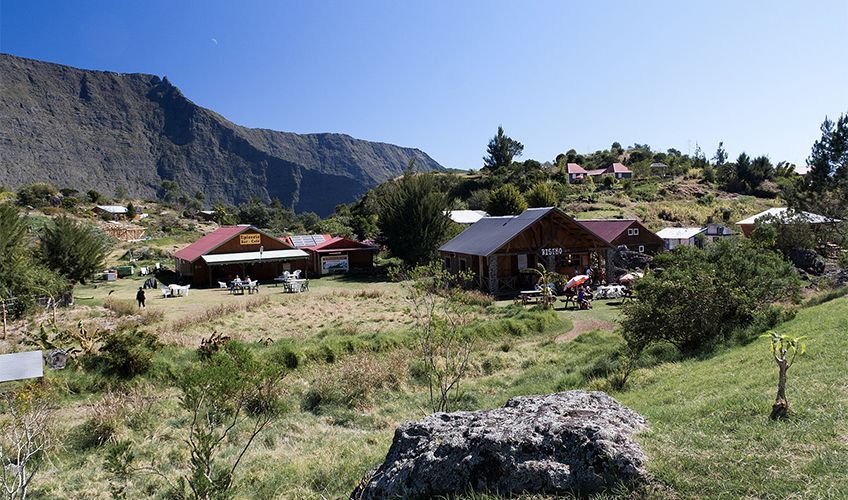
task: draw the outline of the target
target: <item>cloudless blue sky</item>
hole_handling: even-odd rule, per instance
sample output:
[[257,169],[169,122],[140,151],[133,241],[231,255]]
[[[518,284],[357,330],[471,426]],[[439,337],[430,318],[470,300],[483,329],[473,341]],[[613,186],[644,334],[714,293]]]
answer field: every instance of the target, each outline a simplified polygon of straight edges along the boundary
[[486,144],[499,124],[525,145],[525,157],[546,161],[573,147],[582,153],[608,147],[613,141],[646,143],[657,149],[676,148],[689,153],[698,142],[709,157],[722,139],[732,157],[742,151],[803,164],[824,117],[848,112],[848,1],[642,1],[349,1],[84,1],[0,0],[0,52],[86,68],[165,75],[191,99],[241,125],[297,132],[344,132],[356,137],[421,148],[447,167],[479,168]]

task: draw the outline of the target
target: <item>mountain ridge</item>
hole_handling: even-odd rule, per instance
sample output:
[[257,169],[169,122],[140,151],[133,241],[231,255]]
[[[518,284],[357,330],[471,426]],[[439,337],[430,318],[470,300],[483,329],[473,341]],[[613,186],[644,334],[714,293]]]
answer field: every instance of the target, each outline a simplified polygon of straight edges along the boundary
[[0,53],[0,183],[13,187],[41,181],[82,190],[95,189],[111,194],[123,186],[131,196],[149,198],[161,196],[161,182],[172,179],[187,193],[204,192],[206,203],[240,203],[256,197],[267,202],[274,198],[297,211],[313,211],[323,215],[329,214],[337,203],[351,202],[370,188],[401,174],[412,159],[420,170],[441,170],[445,169],[420,149],[358,139],[346,134],[324,132],[303,134],[237,125],[213,110],[195,104],[166,78],[155,75],[82,69]]

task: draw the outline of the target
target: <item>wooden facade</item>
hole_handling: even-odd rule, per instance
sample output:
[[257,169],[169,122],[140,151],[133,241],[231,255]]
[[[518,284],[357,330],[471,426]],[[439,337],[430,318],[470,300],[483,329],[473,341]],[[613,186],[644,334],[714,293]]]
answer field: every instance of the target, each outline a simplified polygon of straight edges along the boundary
[[[265,255],[274,250],[294,250],[290,245],[254,227],[245,227],[226,235],[226,239],[210,248],[200,248],[198,253],[185,252],[191,249],[191,245],[176,254],[175,259],[176,271],[196,286],[207,286],[214,285],[218,282],[229,282],[237,276],[243,279],[249,277],[254,280],[269,281],[287,271],[300,270],[306,272],[309,264],[308,257],[289,259],[264,258],[260,257],[247,262],[231,262],[209,263],[202,257],[225,254],[242,254],[260,252]],[[192,245],[202,244],[202,239]],[[219,231],[233,228],[223,227]]]
[[[568,276],[585,273],[587,266],[596,270],[605,269],[607,252],[611,248],[603,239],[586,228],[557,208],[531,209],[515,219],[520,218],[533,211],[542,211],[532,214],[533,219],[528,218],[525,226],[510,227],[511,222],[502,217],[485,218],[440,248],[440,255],[446,267],[453,272],[468,270],[474,273],[481,289],[494,294],[509,294],[535,286],[536,278],[533,273],[520,272],[524,268],[534,268],[541,263],[549,270]],[[482,248],[474,242],[479,236],[494,243],[488,248]],[[502,231],[503,235],[481,234]]]

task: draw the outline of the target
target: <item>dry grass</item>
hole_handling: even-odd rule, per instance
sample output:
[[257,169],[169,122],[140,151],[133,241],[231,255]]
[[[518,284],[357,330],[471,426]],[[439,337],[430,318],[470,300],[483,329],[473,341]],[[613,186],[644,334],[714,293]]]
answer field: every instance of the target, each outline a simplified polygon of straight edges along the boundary
[[115,298],[117,297],[108,296],[103,303],[104,307],[114,313],[119,317],[128,316],[138,313],[139,308],[134,301],[130,300]]
[[189,328],[204,324],[239,313],[251,311],[261,308],[270,302],[270,298],[267,295],[250,298],[246,301],[223,303],[204,309],[194,313],[185,315],[171,322],[167,327],[160,329],[159,333],[165,342],[168,342],[167,336],[179,333]]

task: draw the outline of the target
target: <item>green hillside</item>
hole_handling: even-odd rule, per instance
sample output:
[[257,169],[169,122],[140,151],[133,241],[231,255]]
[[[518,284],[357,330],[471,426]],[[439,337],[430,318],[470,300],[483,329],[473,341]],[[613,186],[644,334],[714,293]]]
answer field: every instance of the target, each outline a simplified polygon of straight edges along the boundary
[[795,336],[809,335],[807,354],[798,360],[789,373],[789,397],[796,414],[788,421],[770,421],[768,415],[776,388],[777,370],[764,339],[728,351],[706,360],[665,364],[639,375],[633,390],[615,395],[618,399],[645,415],[651,424],[651,431],[638,437],[650,458],[650,468],[659,481],[683,497],[726,498],[754,497],[759,498],[848,498],[848,383],[848,297],[799,311],[795,319],[777,327],[779,332]]

